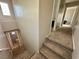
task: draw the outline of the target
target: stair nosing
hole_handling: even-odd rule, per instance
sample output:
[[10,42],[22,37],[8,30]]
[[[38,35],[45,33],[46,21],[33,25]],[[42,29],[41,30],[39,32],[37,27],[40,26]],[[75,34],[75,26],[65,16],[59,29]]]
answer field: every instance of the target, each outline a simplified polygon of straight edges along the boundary
[[47,39],[63,47],[71,51],[72,53],[73,51],[74,50],[64,45],[62,45],[62,44],[57,42],[53,40],[48,37],[45,39]]
[[48,59],[47,55],[46,57],[40,50],[40,53],[47,59]]
[[[45,46],[44,45],[44,44],[42,45],[46,48],[56,55],[62,59],[66,59],[64,58],[53,51],[49,49]],[[40,51],[41,54],[43,55],[48,59],[48,57],[44,55],[45,54]]]
[[46,59],[48,59],[46,56],[39,51],[40,54]]
[[[57,50],[54,50],[48,46],[47,47],[47,43],[44,43],[44,46],[51,50],[51,51],[55,53],[61,57],[65,58],[67,58],[60,53],[55,51]],[[66,50],[65,54],[67,51],[69,54],[69,51],[64,48],[61,48]],[[68,56],[67,53],[66,56]],[[60,44],[59,46],[61,47]],[[56,44],[55,42],[54,44]],[[57,45],[58,45],[58,44],[57,43]]]
[[42,45],[42,46],[39,51],[39,53],[45,57],[45,59],[49,59],[41,52],[41,48],[43,48],[44,45]]
[[64,59],[65,58],[58,53],[49,48],[48,46],[44,45],[47,49],[51,50],[52,53],[54,53],[60,57]]

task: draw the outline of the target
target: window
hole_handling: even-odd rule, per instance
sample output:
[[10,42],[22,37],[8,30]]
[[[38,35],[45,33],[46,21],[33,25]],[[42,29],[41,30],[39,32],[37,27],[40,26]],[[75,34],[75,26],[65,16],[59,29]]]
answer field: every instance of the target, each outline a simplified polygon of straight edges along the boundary
[[10,16],[11,15],[8,4],[6,3],[0,2],[1,10],[2,10],[2,14],[5,16]]

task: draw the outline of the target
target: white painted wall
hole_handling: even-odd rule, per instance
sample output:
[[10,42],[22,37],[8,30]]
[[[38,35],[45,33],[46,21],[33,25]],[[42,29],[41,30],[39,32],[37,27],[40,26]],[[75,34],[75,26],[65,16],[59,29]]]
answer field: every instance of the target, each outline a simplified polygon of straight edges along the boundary
[[19,27],[21,31],[21,33],[23,37],[24,42],[26,47],[31,47],[31,50],[33,50],[37,52],[39,51],[39,49],[44,41],[46,36],[49,34],[51,21],[52,9],[52,4],[53,6],[52,2],[53,4],[52,0],[25,0],[21,1],[23,0],[18,0],[16,1],[14,0],[14,6],[16,19]]
[[53,5],[54,3],[52,15],[52,17],[53,15],[52,20],[55,20],[55,22],[53,30],[55,31],[57,27],[58,15],[60,6],[61,0],[52,0],[54,1]]
[[27,48],[30,48],[28,49],[34,51],[38,52],[39,48],[39,0],[14,0],[13,3],[14,1],[13,5],[14,3],[15,14],[17,22],[18,25],[20,30],[21,30],[22,38],[23,36],[24,43]]
[[[9,50],[5,50],[5,49],[10,49],[9,44],[5,36],[2,28],[0,24],[0,59],[11,59],[12,56],[11,55]],[[1,51],[2,49],[3,51]],[[3,49],[4,49],[4,50],[3,50]]]
[[[11,12],[11,16],[10,17],[8,16],[4,16],[3,17],[2,12],[0,8],[0,50],[3,49],[10,49],[8,41],[5,36],[4,31],[9,31],[10,30],[17,29],[17,26],[15,21],[13,12],[11,2],[10,1],[12,0],[0,0],[0,2],[4,2],[9,4],[9,7]],[[11,51],[7,50],[8,51],[3,50],[5,51],[0,51],[0,59],[11,59],[11,54],[9,52]]]
[[51,22],[52,24],[51,20],[52,16],[52,11],[53,7],[52,9],[53,5],[53,0],[39,0],[40,4],[39,2],[39,42],[40,48],[41,46],[44,41],[46,37],[49,33],[49,31],[51,30],[50,26],[51,28]]
[[0,24],[0,49],[6,48],[10,48],[7,40],[4,33],[2,28]]
[[79,6],[77,6],[73,19],[72,24],[73,28],[77,23],[78,22],[77,17],[79,10]]
[[57,20],[57,26],[60,27],[61,27],[61,25],[63,18],[64,13],[65,9],[65,7],[63,7],[59,9]]
[[72,59],[79,59],[79,13],[78,11],[77,20],[78,20],[78,24],[76,26],[75,24],[74,31],[73,36],[72,36],[75,44],[75,48],[72,55]]
[[9,8],[11,13],[11,16],[4,16],[3,17],[2,12],[0,8],[0,23],[2,26],[4,31],[9,31],[10,30],[17,29],[16,21],[15,20],[14,13],[12,7],[11,0],[0,0],[0,2],[4,2],[9,4]]

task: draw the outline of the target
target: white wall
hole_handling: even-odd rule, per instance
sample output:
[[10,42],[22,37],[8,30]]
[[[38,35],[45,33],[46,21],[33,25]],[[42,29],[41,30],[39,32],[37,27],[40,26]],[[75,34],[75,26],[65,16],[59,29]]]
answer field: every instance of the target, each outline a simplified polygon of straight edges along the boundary
[[76,26],[75,24],[74,31],[73,36],[72,36],[75,44],[75,48],[72,55],[72,59],[79,59],[79,13],[78,11],[77,20],[78,20],[78,24]]
[[60,7],[61,0],[52,0],[54,1],[53,6],[52,19],[53,20],[55,20],[55,22],[53,30],[55,31],[57,27],[58,15]]
[[26,47],[28,47],[28,46],[32,48],[31,50],[37,51],[38,53],[39,49],[39,45],[41,48],[42,43],[44,42],[45,38],[48,34],[50,30],[51,19],[52,11],[52,4],[53,6],[52,2],[53,4],[52,0],[25,0],[21,1],[23,0],[18,0],[16,1],[14,0],[14,6],[16,19],[19,27],[21,31],[21,33],[23,37],[24,42]]
[[[0,8],[0,50],[3,49],[10,49],[8,41],[5,36],[4,31],[9,31],[10,30],[17,29],[17,26],[15,21],[13,12],[12,7],[10,0],[0,0],[0,2],[4,2],[9,4],[10,12],[11,12],[11,16],[10,17],[8,16],[4,16],[3,17],[2,12]],[[12,56],[9,54],[9,50],[7,51],[3,50],[5,51],[0,51],[0,59],[12,59],[10,57]]]
[[61,25],[63,18],[64,13],[65,9],[65,5],[64,7],[60,8],[58,13],[57,22],[57,26],[60,27],[61,27]]
[[10,53],[9,55],[9,51],[4,51],[0,52],[0,59],[12,59],[12,57]]
[[2,50],[5,49],[10,49],[9,44],[5,36],[2,28],[0,24],[0,59],[11,59],[11,54],[9,52],[11,51],[7,50],[1,51],[2,48]]
[[17,29],[17,25],[16,24],[14,15],[12,7],[11,0],[1,0],[0,2],[4,2],[9,4],[9,8],[11,13],[11,16],[4,16],[3,17],[2,12],[0,8],[0,23],[2,26],[4,31],[9,31],[10,30]]
[[38,53],[39,47],[39,21],[38,23],[39,19],[38,21],[39,17],[39,0],[14,0],[14,4],[15,14],[17,22],[18,25],[20,30],[21,30],[21,32],[24,42],[25,46],[33,51],[37,51]]
[[4,33],[2,28],[0,24],[0,49],[6,48],[10,48],[7,40]]
[[40,48],[43,42],[44,42],[45,38],[49,33],[49,31],[51,30],[50,26],[51,28],[51,22],[52,24],[51,19],[52,15],[52,11],[53,7],[52,9],[53,5],[53,1],[51,0],[38,0],[40,1],[39,6],[40,6],[39,9],[39,42]]

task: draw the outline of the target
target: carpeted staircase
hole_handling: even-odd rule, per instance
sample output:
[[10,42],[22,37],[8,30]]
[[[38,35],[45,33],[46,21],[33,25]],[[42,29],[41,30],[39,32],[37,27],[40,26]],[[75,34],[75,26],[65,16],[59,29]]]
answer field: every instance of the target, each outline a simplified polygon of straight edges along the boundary
[[72,37],[72,32],[71,28],[67,29],[62,28],[60,29],[56,30],[58,31],[52,32],[52,34],[48,37],[47,37],[45,42],[43,44],[42,48],[40,49],[40,53],[39,54],[35,54],[31,59],[72,59],[73,46]]
[[39,53],[33,54],[31,54],[27,51],[26,51],[15,58],[13,59],[72,59],[73,46],[72,35],[72,29],[70,28],[60,28],[62,29],[58,29],[58,30],[53,32],[48,36],[43,44],[43,45],[40,50]]

